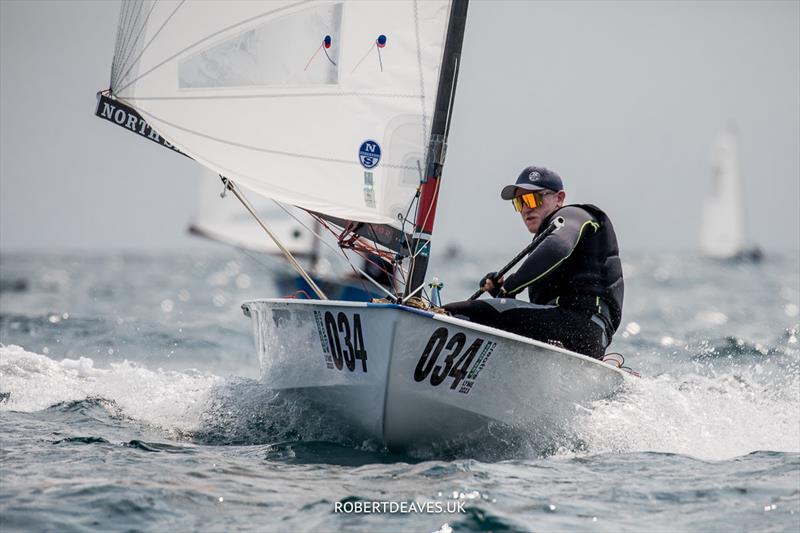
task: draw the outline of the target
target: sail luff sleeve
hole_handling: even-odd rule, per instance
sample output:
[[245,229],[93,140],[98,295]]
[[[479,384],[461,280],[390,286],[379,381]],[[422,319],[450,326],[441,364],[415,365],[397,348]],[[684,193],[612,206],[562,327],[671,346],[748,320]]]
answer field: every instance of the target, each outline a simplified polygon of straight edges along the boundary
[[465,29],[468,5],[468,0],[454,0],[450,12],[432,124],[425,171],[427,179],[421,185],[419,207],[412,244],[412,261],[406,285],[406,296],[424,282],[429,259],[430,245],[438,200],[439,184],[445,157],[449,120],[454,102],[456,84]]

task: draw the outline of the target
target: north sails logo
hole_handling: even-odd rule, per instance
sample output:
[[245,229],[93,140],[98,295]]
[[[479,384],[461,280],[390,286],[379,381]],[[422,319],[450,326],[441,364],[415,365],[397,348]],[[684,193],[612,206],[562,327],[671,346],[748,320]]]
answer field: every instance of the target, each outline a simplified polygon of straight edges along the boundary
[[112,122],[176,152],[186,155],[158,134],[137,111],[130,107],[101,93],[99,96],[95,115],[108,121]]
[[359,159],[362,166],[367,169],[372,169],[379,163],[381,156],[381,150],[379,145],[376,141],[370,140],[366,140],[361,145],[359,149]]
[[541,174],[537,171],[532,171],[529,175],[529,180],[533,182],[534,182],[541,177]]

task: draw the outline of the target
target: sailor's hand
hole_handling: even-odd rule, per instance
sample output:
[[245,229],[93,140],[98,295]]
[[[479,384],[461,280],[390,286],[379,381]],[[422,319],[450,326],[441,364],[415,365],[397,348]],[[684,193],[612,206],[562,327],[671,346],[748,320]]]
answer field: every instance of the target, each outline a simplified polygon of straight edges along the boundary
[[498,295],[502,287],[503,283],[503,277],[497,278],[497,272],[491,272],[482,278],[480,288],[494,297]]

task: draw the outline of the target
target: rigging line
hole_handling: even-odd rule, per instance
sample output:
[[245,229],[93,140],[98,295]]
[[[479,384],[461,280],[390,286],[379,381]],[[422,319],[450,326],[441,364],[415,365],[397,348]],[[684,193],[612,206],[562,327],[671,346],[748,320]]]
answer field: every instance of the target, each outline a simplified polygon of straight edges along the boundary
[[[396,284],[395,281],[395,268],[394,263],[387,260],[385,256],[378,253],[374,253],[374,255],[380,258],[384,263],[382,264],[389,264],[393,267],[391,272],[384,267],[372,260],[367,256],[363,255],[356,249],[354,249],[355,253],[361,256],[365,261],[370,263],[380,269],[383,273],[387,275],[391,283],[391,288],[394,290]],[[367,254],[373,253],[372,251],[368,250],[366,252]]]
[[226,178],[222,179],[228,189],[233,193],[256,220],[261,227],[266,231],[290,263],[322,300],[328,300],[326,296],[313,280],[297,261],[276,235],[263,223],[256,213],[252,206],[238,189],[234,183]]
[[[409,203],[409,206],[404,216],[402,230],[404,233],[407,224],[411,224],[411,229],[410,233],[414,233],[414,225],[415,225],[418,206],[421,195],[421,185],[418,185],[414,196]],[[414,222],[409,222],[408,216],[413,206],[415,210],[414,213]],[[422,183],[420,180],[420,184]],[[409,250],[410,252],[410,245]]]
[[137,2],[132,2],[131,5],[136,5],[136,8],[131,8],[131,15],[126,22],[125,27],[126,30],[121,45],[121,49],[124,54],[130,47],[132,34],[136,31],[137,22],[144,6],[144,1],[139,1]]
[[[408,222],[408,215],[413,205],[414,209],[414,221],[412,224],[412,228],[411,233],[413,234],[415,228],[421,194],[421,190],[424,179],[424,174],[423,174],[419,159],[416,161],[417,165],[417,169],[420,176],[419,186],[418,184],[415,194],[410,203],[403,222],[402,230],[405,234],[405,227]],[[406,242],[410,254],[411,252],[411,244],[408,240],[408,236],[406,234]]]
[[[374,261],[370,259],[368,255],[364,255],[364,253],[368,254],[373,253],[368,250],[363,253],[353,247],[353,251],[365,261],[365,263],[369,263],[375,266],[382,272],[387,275],[392,282],[392,287],[394,287],[394,267],[391,272]],[[380,260],[386,261],[385,257],[375,254],[376,255],[382,259]],[[363,266],[366,268],[366,264]],[[364,289],[366,291],[366,285]]]
[[144,7],[145,2],[142,0],[133,0],[130,4],[132,6],[129,13],[129,17],[126,23],[126,31],[123,36],[122,47],[124,49],[128,49],[133,33],[136,29],[137,23]]
[[391,278],[395,277],[394,276],[394,272],[386,269],[385,267],[369,258],[369,255],[373,255],[380,258],[386,264],[387,261],[385,257],[379,254],[373,252],[369,250],[365,250],[363,253],[357,249],[353,248],[354,252],[360,256],[367,262],[375,266],[382,272]]
[[[406,248],[411,255],[412,251],[412,246],[410,241],[409,236],[405,229],[408,220],[408,216],[411,210],[412,206],[417,206],[419,201],[420,194],[418,187],[417,193],[410,203],[403,220],[403,226],[401,229],[405,242]],[[416,217],[416,209],[415,211],[415,219]],[[413,227],[412,232],[413,234]]]
[[[289,10],[308,2],[305,0],[292,4],[283,6],[254,16],[242,21],[236,23],[217,31],[182,49],[151,68],[131,81],[120,90],[121,91],[142,78],[148,75],[165,64],[195,47],[233,29],[250,23],[258,19],[283,11]],[[182,0],[181,5],[186,1]]]
[[[386,254],[389,252],[382,252],[378,249],[379,243],[380,245],[380,240],[375,230],[375,224],[369,223],[368,228],[372,235],[372,246],[375,250],[374,254],[384,256],[380,254]],[[389,249],[391,252],[393,257],[397,255],[397,251]],[[385,249],[390,247],[384,245]]]
[[366,261],[372,264],[390,277],[394,276],[393,272],[389,272],[386,268],[368,258],[370,254],[378,257],[385,262],[389,262],[386,256],[392,253],[392,258],[395,254],[391,252],[378,249],[378,239],[370,223],[370,229],[375,236],[369,246],[358,241],[361,239],[356,239],[350,247],[352,250]]
[[[415,206],[414,223],[414,228],[413,232],[417,231],[416,221],[418,218],[422,192],[421,189],[421,184],[420,187],[420,194],[418,198]],[[412,266],[414,264],[416,256],[418,255],[419,250],[412,250],[411,244],[409,247],[409,253],[413,255],[410,256]],[[430,213],[430,206],[429,210],[423,222],[423,228],[427,222],[428,216]],[[437,182],[437,191],[438,193],[438,180]]]
[[[167,17],[159,28],[144,46],[135,59],[128,67],[124,73],[119,79],[118,82],[123,82],[133,68],[140,60],[144,53],[159,35],[161,32],[172,19],[173,17],[186,1],[187,0],[182,0],[175,8],[169,16]],[[136,78],[117,90],[116,92],[120,93],[143,76],[142,74]],[[149,70],[146,74],[150,72]]]
[[344,253],[345,258],[353,269],[358,271],[363,277],[367,279],[388,296],[393,302],[397,302],[398,298],[383,286],[366,273],[366,272],[352,263],[349,259],[343,248],[339,249]]
[[444,142],[446,143],[447,138],[449,133],[450,122],[452,115],[454,96],[459,68],[459,57],[457,54],[454,58],[455,64],[453,75],[453,81],[451,84],[451,89],[448,101],[448,111],[446,117],[444,132]]
[[317,92],[311,93],[244,94],[234,95],[198,95],[176,96],[125,96],[126,99],[132,101],[155,101],[188,100],[208,100],[241,99],[297,98],[312,97],[351,97],[384,98],[413,99],[419,98],[419,95],[411,94],[375,93],[349,92]]
[[270,272],[274,269],[275,265],[271,265],[257,258],[253,255],[251,251],[245,248],[236,247],[236,249],[255,263],[266,272]]
[[[421,192],[422,182],[420,182],[420,186],[418,186],[418,193],[415,198],[416,202],[414,204],[414,225],[412,233],[416,230],[416,221],[418,217],[419,207],[420,202],[421,198]],[[409,258],[409,272],[413,271],[415,262],[416,255],[414,253],[411,242],[408,242]],[[410,280],[405,280],[407,285]]]
[[[357,276],[358,276],[358,272],[356,271],[355,267],[351,261],[349,259],[343,248],[340,248],[341,251],[345,258],[345,259],[349,264],[353,272]],[[369,292],[363,278],[357,277],[356,279],[360,282],[364,291],[368,293]]]
[[121,51],[124,50],[124,44],[128,35],[127,34],[132,18],[132,14],[137,5],[140,5],[142,0],[122,0],[121,3],[118,32],[115,41],[115,45],[117,51]]
[[[257,147],[240,143],[229,141],[186,128],[160,118],[140,108],[135,108],[140,114],[155,120],[173,128],[224,144],[249,150],[277,155],[315,160],[349,165],[352,166],[358,166],[360,162],[353,160],[346,160],[317,156],[296,153]],[[411,169],[411,167],[385,163],[383,167],[406,170]],[[120,101],[129,105],[127,98],[118,98],[116,98]],[[147,122],[152,125],[152,121],[148,120]]]
[[[124,20],[121,20],[121,24],[117,38],[116,44],[119,48],[115,48],[115,61],[124,55],[127,42],[129,37],[129,33],[133,31],[130,27],[133,20],[133,11],[137,5],[141,5],[141,1],[130,0],[125,2],[123,6],[124,14]],[[112,62],[112,87],[118,80],[121,65]]]
[[397,282],[398,278],[402,283],[404,289],[405,287],[405,282],[406,274],[405,269],[402,268],[402,264],[398,263],[396,268],[397,268],[399,274],[394,277]]
[[423,288],[424,284],[424,282],[411,292],[405,297],[401,299],[400,304],[404,304],[412,297]]
[[[274,200],[273,200],[280,208],[304,227],[308,231],[318,238],[320,242],[334,252],[334,256],[338,257],[338,253],[333,246],[322,238],[318,233],[307,226],[304,221],[301,220],[280,203]],[[351,263],[345,253],[344,259],[351,267],[357,270],[374,284],[381,290],[390,296],[391,299],[396,300],[396,297],[388,291],[380,284],[360,269]],[[330,230],[330,228],[324,222],[320,221],[323,226]],[[344,251],[341,247],[338,249]]]
[[155,8],[158,3],[158,0],[155,0],[142,23],[138,33],[131,45],[129,52],[126,56],[121,62],[120,65],[123,66],[129,61],[134,51],[136,45],[139,41],[147,27],[148,22]]
[[111,78],[111,82],[109,86],[112,86],[115,79],[115,73],[118,67],[118,59],[121,53],[121,43],[123,35],[123,29],[126,25],[126,17],[130,4],[129,2],[126,2],[121,5],[118,21],[117,32],[115,40],[114,56],[112,61]]

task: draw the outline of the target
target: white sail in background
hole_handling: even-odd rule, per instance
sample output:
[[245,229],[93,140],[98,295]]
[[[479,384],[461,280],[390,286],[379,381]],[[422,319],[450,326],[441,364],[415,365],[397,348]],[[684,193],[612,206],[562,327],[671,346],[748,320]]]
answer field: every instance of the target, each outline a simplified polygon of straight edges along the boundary
[[[230,194],[224,199],[220,198],[223,186],[219,176],[208,170],[202,170],[202,183],[198,193],[197,207],[189,226],[189,232],[235,247],[262,253],[280,254],[279,249],[247,210]],[[309,255],[314,245],[314,236],[299,223],[271,200],[255,196],[250,200],[258,215],[279,238],[289,251],[298,256]],[[290,207],[293,212],[310,227],[314,222],[308,215],[301,211]]]
[[732,128],[727,128],[718,134],[711,153],[711,176],[710,185],[705,199],[700,244],[704,255],[714,258],[727,258],[736,256],[745,250],[746,238],[744,207],[742,195],[742,183],[738,166],[736,136]]
[[188,155],[212,170],[255,192],[278,201],[344,219],[402,226],[397,216],[404,213],[414,195],[424,168],[450,6],[446,0],[406,1],[237,1],[129,0],[123,4],[112,71],[111,90],[113,97],[135,108],[158,133]]

